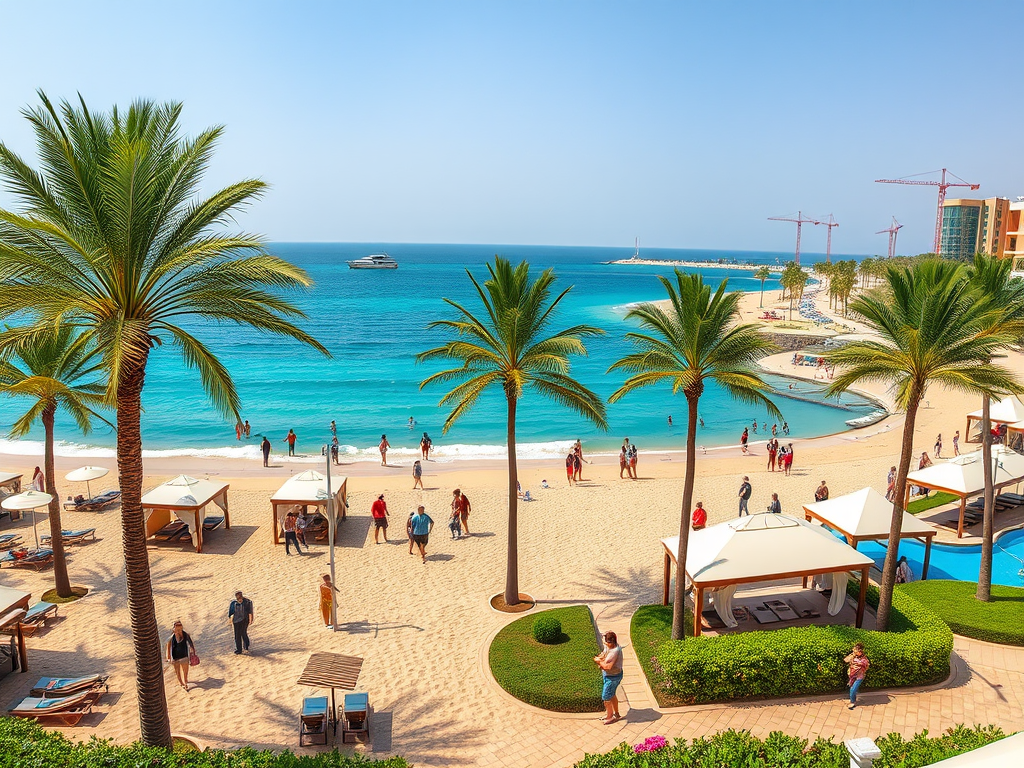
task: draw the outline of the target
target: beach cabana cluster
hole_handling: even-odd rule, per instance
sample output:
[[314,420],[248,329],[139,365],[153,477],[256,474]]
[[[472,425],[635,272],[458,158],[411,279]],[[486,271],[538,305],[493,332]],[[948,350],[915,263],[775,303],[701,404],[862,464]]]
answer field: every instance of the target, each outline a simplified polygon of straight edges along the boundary
[[[849,571],[860,573],[860,589],[856,615],[856,627],[862,627],[869,574],[873,561],[817,525],[781,514],[762,513],[733,520],[690,533],[684,575],[693,588],[695,609],[694,636],[702,634],[700,616],[706,594],[710,592],[716,612],[727,626],[737,626],[732,611],[732,597],[738,585],[800,577],[807,588],[809,578],[832,575],[833,593],[828,612],[834,616],[844,605]],[[664,550],[663,604],[668,604],[670,582],[678,545],[678,536],[662,539]]]
[[[188,527],[189,534],[197,552],[202,552],[204,531],[223,522],[225,527],[230,529],[230,522],[227,493],[230,484],[206,479],[199,479],[186,475],[180,475],[145,493],[141,500],[145,517],[147,538],[153,536],[170,524],[172,514]],[[206,508],[212,502],[223,511],[223,516],[207,516]]]
[[[283,533],[283,526],[285,518],[290,511],[297,511],[301,508],[312,507],[327,520],[327,508],[329,499],[333,496],[336,523],[345,518],[347,503],[347,476],[332,477],[330,495],[326,477],[318,472],[309,470],[290,477],[271,498],[273,514],[273,536],[275,545],[280,544]],[[338,526],[335,524],[335,541],[337,537]]]
[[[1024,401],[1016,397],[1008,397],[990,405],[990,422],[994,427],[1006,426],[1008,435],[1007,442],[1011,442],[1014,435],[1024,434]],[[981,432],[982,414],[982,408],[967,414],[967,421],[965,433],[965,442],[980,443],[982,438]]]
[[[806,521],[815,520],[842,535],[850,546],[856,549],[859,542],[867,540],[877,541],[889,539],[894,504],[872,488],[868,488],[821,502],[803,505]],[[913,538],[921,540],[926,546],[921,579],[927,578],[931,552],[932,541],[937,532],[933,527],[919,520],[904,511],[900,538]]]

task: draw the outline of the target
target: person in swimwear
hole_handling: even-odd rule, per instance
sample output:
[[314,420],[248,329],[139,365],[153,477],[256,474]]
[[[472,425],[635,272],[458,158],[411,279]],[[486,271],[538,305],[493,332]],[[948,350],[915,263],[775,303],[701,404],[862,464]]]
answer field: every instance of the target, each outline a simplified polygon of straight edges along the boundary
[[386,434],[382,434],[380,443],[379,444],[379,449],[381,456],[381,466],[387,466],[386,459],[386,455],[390,445],[387,439]]

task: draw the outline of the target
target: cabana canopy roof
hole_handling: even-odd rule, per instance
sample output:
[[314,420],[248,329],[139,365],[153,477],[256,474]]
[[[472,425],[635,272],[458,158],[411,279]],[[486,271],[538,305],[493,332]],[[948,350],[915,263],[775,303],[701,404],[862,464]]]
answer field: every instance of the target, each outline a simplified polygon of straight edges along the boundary
[[[855,492],[817,503],[802,505],[806,513],[855,541],[861,539],[888,539],[892,519],[893,503],[872,488],[868,487]],[[904,511],[901,538],[933,537],[937,530]]]
[[[1017,397],[1008,397],[990,405],[990,421],[995,424],[1014,424],[1024,421],[1024,403]],[[982,408],[968,414],[969,420],[980,420],[982,416]]]
[[[984,491],[984,469],[981,451],[976,451],[909,473],[906,480],[911,484],[948,492],[964,498],[979,494]],[[1024,457],[1002,446],[993,446],[992,451],[994,462],[993,483],[996,488],[1020,482],[1024,477]]]
[[[874,564],[872,560],[815,525],[783,515],[763,513],[723,523],[689,533],[686,572],[693,584],[702,588],[844,571],[863,570]],[[662,539],[667,552],[674,558],[678,548],[678,536]]]
[[22,473],[6,472],[0,471],[0,487],[12,483],[12,481],[19,480],[23,476]]
[[[273,504],[326,505],[328,497],[327,492],[327,482],[325,476],[315,471],[309,470],[290,477],[271,498]],[[331,485],[337,499],[347,484],[347,478],[343,476],[332,476]]]
[[203,507],[229,488],[229,484],[205,479],[198,479],[185,475],[180,475],[151,490],[142,497],[143,508],[158,509],[184,509],[194,510]]
[[0,585],[0,617],[19,608],[28,609],[31,594]]

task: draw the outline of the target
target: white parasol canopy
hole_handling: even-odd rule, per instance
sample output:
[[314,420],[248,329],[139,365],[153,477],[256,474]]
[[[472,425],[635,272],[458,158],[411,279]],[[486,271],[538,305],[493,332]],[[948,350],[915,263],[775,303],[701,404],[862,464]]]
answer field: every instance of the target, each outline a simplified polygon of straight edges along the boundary
[[70,482],[85,482],[87,486],[87,493],[90,500],[93,498],[91,492],[90,481],[101,478],[109,474],[109,469],[103,467],[89,466],[85,466],[69,472],[65,475],[65,479]]
[[[949,492],[962,497],[968,497],[984,492],[984,470],[981,451],[976,451],[911,472],[907,476],[907,483]],[[1024,457],[1003,446],[994,446],[992,450],[994,470],[993,475],[993,485],[997,488],[1024,480]]]
[[33,490],[29,490],[24,492],[7,497],[0,504],[4,509],[15,511],[23,511],[32,510],[34,535],[37,550],[39,547],[39,542],[35,514],[37,509],[47,507],[54,497],[49,494]]
[[[855,539],[887,539],[890,532],[893,508],[893,503],[872,488],[868,487],[858,491],[821,502],[803,505],[804,510],[831,527]],[[903,516],[902,531],[904,537],[934,535],[936,529],[904,511]]]
[[[1008,397],[990,405],[990,422],[997,424],[1004,423],[1009,424],[1024,421],[1024,403],[1017,397]],[[982,408],[967,414],[970,419],[982,419]]]

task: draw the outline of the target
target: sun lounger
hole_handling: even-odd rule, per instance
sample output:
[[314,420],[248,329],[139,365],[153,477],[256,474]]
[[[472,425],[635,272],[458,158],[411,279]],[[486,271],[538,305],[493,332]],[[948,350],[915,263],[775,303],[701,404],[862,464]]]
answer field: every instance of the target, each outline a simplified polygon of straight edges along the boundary
[[41,722],[59,720],[63,725],[73,726],[78,724],[82,717],[91,712],[92,706],[99,696],[92,691],[86,691],[66,697],[56,698],[26,697],[8,711],[8,715],[37,720]]
[[18,534],[5,534],[0,536],[0,551],[11,549],[19,545],[22,537]]
[[162,528],[155,533],[152,538],[159,541],[169,541],[180,538],[188,534],[188,526],[184,523],[180,521],[173,521]]
[[304,739],[311,743],[327,744],[327,738],[328,714],[329,708],[327,696],[319,697],[304,697],[300,717],[300,724],[299,745],[304,747]]
[[741,623],[750,619],[749,613],[744,606],[734,606],[732,610],[733,616],[737,622]]
[[[89,529],[69,530],[62,530],[62,543],[65,545],[72,545],[82,543],[87,539],[96,540],[96,528],[87,528]],[[42,543],[48,543],[51,538],[50,534],[39,537]]]
[[368,693],[358,692],[354,693],[345,693],[343,701],[343,708],[342,743],[367,742],[369,737],[368,718]]
[[748,609],[758,623],[763,624],[777,623],[780,619],[773,612],[764,605],[761,604],[756,606],[748,606]]
[[203,531],[212,531],[224,524],[225,518],[221,515],[216,517],[206,517],[203,523]]
[[88,499],[78,497],[73,500],[65,501],[63,506],[66,511],[99,511],[110,507],[117,503],[121,496],[121,491],[117,490],[108,490],[98,496]]
[[34,687],[30,690],[30,694],[35,697],[50,698],[59,698],[82,692],[89,692],[95,689],[102,689],[101,693],[106,693],[108,689],[107,682],[108,676],[96,674],[77,678],[41,678]]
[[702,614],[702,626],[711,629],[724,629],[726,625],[725,624],[714,609],[707,609]]
[[[43,601],[41,601],[30,607],[25,616],[19,621],[23,635],[32,635],[36,630],[45,625],[46,620],[57,615],[58,609],[58,605]],[[11,633],[15,632],[17,628],[17,624],[11,624],[3,631]]]
[[23,555],[19,557],[14,554],[22,550],[13,551],[9,551],[0,556],[0,567],[7,565],[15,567],[30,567],[40,570],[53,562],[53,554],[52,550],[46,549],[40,549],[38,550],[29,550]]
[[791,607],[781,600],[771,600],[764,603],[781,621],[790,621],[798,619],[798,615]]
[[819,618],[821,614],[819,610],[813,606],[810,601],[798,596],[794,596],[790,600],[792,607],[797,614],[799,618]]

